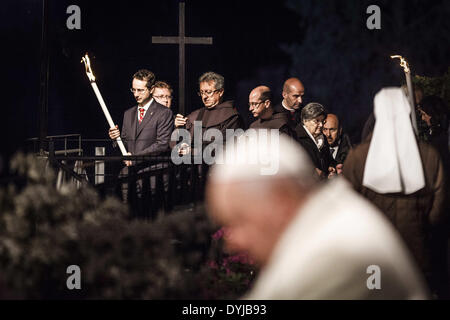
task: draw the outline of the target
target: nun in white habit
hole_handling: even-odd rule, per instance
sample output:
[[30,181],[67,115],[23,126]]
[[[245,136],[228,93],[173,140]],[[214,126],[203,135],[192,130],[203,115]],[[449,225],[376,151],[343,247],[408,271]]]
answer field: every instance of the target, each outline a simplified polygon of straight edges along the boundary
[[416,139],[410,119],[410,106],[402,88],[387,88],[382,90],[374,98],[374,112],[376,120],[371,140],[363,143],[352,150],[344,163],[343,174],[352,184],[355,189],[380,209],[388,218],[401,235],[430,285],[432,281],[431,248],[430,240],[437,227],[445,220],[445,213],[443,209],[445,194],[445,180],[442,162],[437,151],[431,146]]

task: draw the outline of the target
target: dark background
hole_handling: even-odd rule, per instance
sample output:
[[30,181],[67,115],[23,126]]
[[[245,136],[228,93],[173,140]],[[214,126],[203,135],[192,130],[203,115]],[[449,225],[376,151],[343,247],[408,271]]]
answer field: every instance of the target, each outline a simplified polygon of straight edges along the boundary
[[[326,1],[308,0],[263,2],[259,1],[186,1],[186,36],[213,36],[213,45],[187,45],[186,50],[186,109],[191,112],[202,105],[197,93],[197,79],[205,71],[216,71],[226,77],[226,98],[235,100],[239,110],[248,123],[252,120],[247,110],[248,94],[253,87],[264,83],[272,88],[277,102],[281,99],[282,81],[291,76],[299,77],[304,83],[306,92],[304,104],[316,100],[341,117],[347,131],[356,143],[364,122],[371,111],[374,94],[383,87],[403,84],[404,74],[397,61],[389,59],[390,54],[401,54],[407,58],[416,74],[430,76],[441,76],[450,65],[450,1],[428,1],[408,0],[382,1],[334,0]],[[49,48],[50,52],[48,135],[81,133],[84,139],[107,139],[107,123],[88,81],[80,60],[86,51],[90,53],[92,66],[101,92],[115,122],[121,125],[123,112],[136,102],[129,90],[132,74],[140,68],[147,68],[153,71],[158,79],[168,81],[174,88],[173,112],[177,114],[178,72],[178,46],[151,44],[151,36],[174,36],[178,34],[178,1],[79,1],[49,0]],[[38,136],[40,59],[42,2],[37,0],[2,0],[1,14],[2,58],[4,73],[2,79],[1,134],[2,168],[12,153],[26,146],[25,139]],[[372,4],[380,5],[382,30],[367,30],[367,7]],[[66,29],[67,6],[77,4],[81,9],[81,30]],[[94,145],[109,145],[103,141],[83,145],[86,155],[94,153]]]

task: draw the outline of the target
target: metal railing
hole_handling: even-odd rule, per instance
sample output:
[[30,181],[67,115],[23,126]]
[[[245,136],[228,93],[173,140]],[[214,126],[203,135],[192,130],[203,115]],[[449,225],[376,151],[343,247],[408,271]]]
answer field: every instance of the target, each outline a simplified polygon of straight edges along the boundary
[[[155,156],[92,156],[70,155],[55,151],[55,142],[50,140],[48,146],[48,163],[57,170],[62,170],[81,187],[85,185],[90,185],[97,190],[102,197],[113,196],[117,197],[129,205],[133,218],[155,219],[157,215],[170,213],[175,207],[188,205],[192,206],[202,201],[204,197],[204,190],[209,166],[205,164],[185,164],[175,165],[169,155]],[[104,174],[104,179],[100,183],[96,178],[100,175],[96,172],[93,179],[88,179],[86,173],[82,174],[75,172],[73,167],[67,163],[82,163],[84,168],[94,167],[101,163],[106,165],[119,167],[121,171],[110,174]],[[124,160],[132,160],[134,165],[120,167]]]
[[[50,141],[56,142],[63,141],[63,147],[59,150],[54,151],[55,154],[58,155],[78,154],[80,157],[83,153],[82,144],[82,139],[81,134],[68,134],[64,135],[59,135],[47,136],[43,144],[49,148]],[[33,143],[32,149],[35,154],[39,154],[41,152],[40,147],[40,139],[36,137],[26,140],[29,142]],[[68,149],[68,143],[72,141],[76,141],[79,147],[75,148]],[[42,150],[42,156],[49,156],[49,151]],[[53,149],[55,150],[55,145],[53,145]]]

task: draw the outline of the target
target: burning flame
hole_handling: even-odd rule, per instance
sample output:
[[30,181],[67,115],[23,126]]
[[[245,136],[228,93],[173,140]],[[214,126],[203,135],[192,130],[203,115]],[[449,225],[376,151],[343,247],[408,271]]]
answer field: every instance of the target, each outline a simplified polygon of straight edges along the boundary
[[82,59],[80,63],[85,63],[86,73],[88,77],[91,82],[95,82],[95,77],[91,68],[90,64],[90,60],[88,55],[87,52],[83,58],[82,56]]
[[400,66],[404,68],[404,72],[407,73],[411,72],[410,71],[408,63],[402,56],[398,55],[394,55],[390,57],[393,59],[397,59],[396,58],[400,59]]

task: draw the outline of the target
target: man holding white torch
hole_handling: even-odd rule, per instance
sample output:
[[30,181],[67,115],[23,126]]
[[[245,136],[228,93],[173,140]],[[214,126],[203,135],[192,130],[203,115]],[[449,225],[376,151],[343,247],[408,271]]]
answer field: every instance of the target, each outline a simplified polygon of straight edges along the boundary
[[[135,73],[133,77],[131,90],[138,105],[131,108],[125,111],[123,121],[122,132],[119,131],[118,126],[109,129],[109,137],[114,140],[120,136],[125,144],[130,155],[157,155],[169,150],[169,143],[171,134],[173,130],[173,115],[170,109],[162,105],[152,98],[151,89],[155,81],[155,76],[150,70],[142,69]],[[126,161],[127,166],[131,165],[132,161]]]

